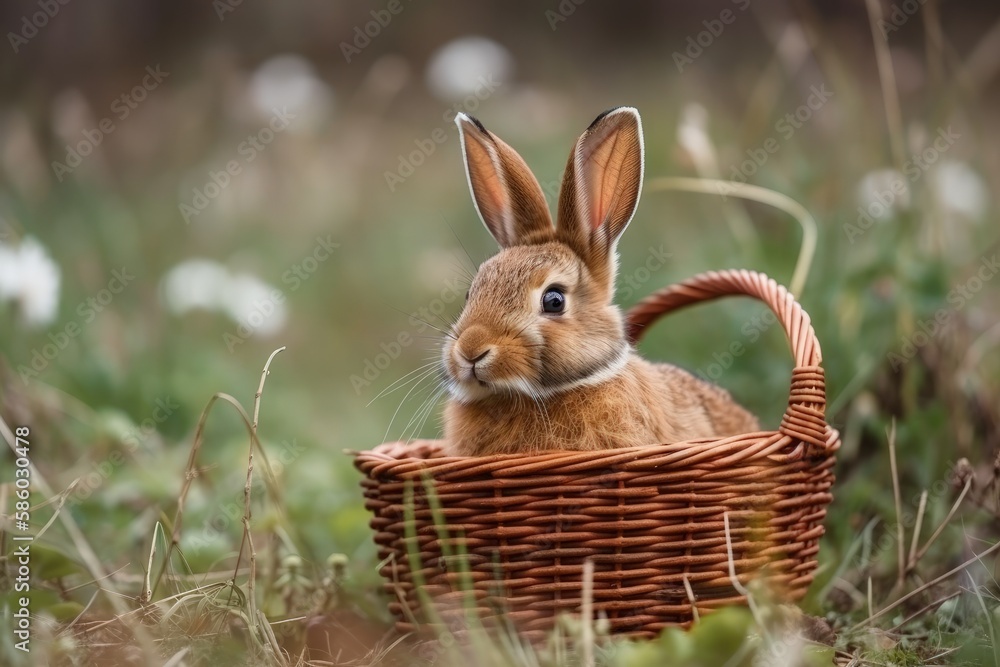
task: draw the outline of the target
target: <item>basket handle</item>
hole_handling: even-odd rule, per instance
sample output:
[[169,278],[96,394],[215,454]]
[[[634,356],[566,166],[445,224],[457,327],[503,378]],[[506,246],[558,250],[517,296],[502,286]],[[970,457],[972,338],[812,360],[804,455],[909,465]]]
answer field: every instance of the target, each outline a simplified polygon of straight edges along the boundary
[[637,343],[650,325],[663,315],[690,305],[732,295],[745,295],[757,298],[773,311],[787,334],[794,360],[788,405],[778,430],[784,435],[810,443],[825,451],[835,442],[825,420],[826,391],[820,346],[808,315],[787,289],[762,273],[745,270],[727,270],[706,272],[656,292],[642,300],[628,311],[626,324],[628,340],[633,344]]

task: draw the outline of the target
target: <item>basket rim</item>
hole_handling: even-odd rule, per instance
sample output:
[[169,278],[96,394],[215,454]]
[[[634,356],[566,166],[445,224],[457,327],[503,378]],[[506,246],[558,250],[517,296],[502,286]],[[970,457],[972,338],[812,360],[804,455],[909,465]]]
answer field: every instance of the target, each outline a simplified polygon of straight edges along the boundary
[[522,454],[499,454],[487,456],[456,456],[440,455],[446,446],[443,440],[424,440],[387,442],[368,450],[345,450],[355,461],[355,465],[371,477],[419,477],[430,472],[436,476],[450,474],[466,477],[487,475],[498,478],[514,478],[549,473],[570,474],[610,468],[622,472],[673,468],[703,464],[721,468],[766,460],[773,464],[793,461],[808,457],[820,460],[829,459],[841,446],[838,430],[827,426],[824,445],[821,449],[776,430],[753,432],[720,438],[702,439],[624,448],[587,451],[559,450]]

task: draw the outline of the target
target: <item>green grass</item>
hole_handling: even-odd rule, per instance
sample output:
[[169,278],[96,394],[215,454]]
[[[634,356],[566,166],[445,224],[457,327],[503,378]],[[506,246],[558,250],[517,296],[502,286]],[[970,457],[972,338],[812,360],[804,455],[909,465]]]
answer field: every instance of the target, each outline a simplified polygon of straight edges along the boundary
[[[45,330],[23,328],[13,304],[0,305],[0,415],[9,427],[30,426],[33,473],[32,656],[14,650],[15,529],[8,520],[0,528],[0,663],[12,665],[162,663],[184,664],[581,665],[587,641],[578,619],[566,618],[543,647],[475,632],[468,646],[451,637],[400,637],[393,631],[356,472],[342,450],[370,448],[385,438],[436,435],[439,406],[415,429],[425,389],[376,395],[435,355],[438,340],[409,321],[409,313],[440,301],[446,319],[459,307],[444,297],[472,266],[495,250],[471,207],[454,135],[420,85],[346,95],[326,125],[280,136],[261,158],[258,185],[268,195],[249,208],[219,201],[188,227],[177,212],[179,184],[199,179],[226,158],[257,121],[227,117],[192,59],[127,122],[149,142],[140,152],[112,143],[63,183],[0,158],[0,230],[7,241],[35,235],[59,263],[63,277],[59,318]],[[702,103],[722,178],[776,132],[775,121],[802,104],[814,77],[828,82],[835,95],[748,179],[799,204],[816,220],[816,251],[807,269],[798,271],[804,230],[793,215],[765,203],[648,186],[620,247],[622,274],[633,275],[653,246],[671,252],[670,261],[621,301],[625,308],[655,289],[706,270],[744,267],[764,271],[786,286],[801,276],[799,296],[823,344],[831,422],[844,437],[817,578],[801,609],[831,629],[832,648],[795,636],[801,623],[791,609],[763,603],[760,618],[736,608],[707,617],[689,633],[670,630],[654,641],[628,642],[606,636],[597,620],[594,653],[597,665],[831,664],[1000,664],[995,553],[927,588],[923,587],[995,544],[1000,513],[994,461],[1000,441],[1000,278],[969,282],[998,248],[997,202],[976,218],[956,213],[932,186],[934,171],[947,161],[963,161],[997,193],[995,89],[968,90],[953,59],[944,60],[950,76],[901,93],[903,126],[887,123],[873,53],[850,54],[805,9],[810,74],[787,70],[769,44],[718,41],[711,54],[733,71],[702,64],[680,76],[664,53],[629,54],[636,67],[622,72],[539,58],[538,83],[562,111],[537,123],[524,122],[524,97],[501,91],[483,103],[476,115],[524,155],[543,183],[557,181],[572,141],[601,109],[626,101],[644,114],[647,179],[708,177],[674,136],[686,102]],[[704,371],[737,340],[747,351],[728,364],[718,380],[773,428],[786,405],[791,358],[780,327],[754,324],[762,306],[743,299],[686,309],[652,331],[641,347],[644,355]],[[210,257],[284,288],[290,312],[289,324],[273,338],[254,335],[230,350],[223,336],[237,325],[218,313],[170,314],[159,299],[159,280],[170,267],[193,256]],[[906,160],[951,124],[962,136],[928,171],[909,181],[910,205],[851,238],[858,220],[856,186],[870,172],[896,163],[889,137],[902,142]],[[123,265],[137,278],[27,383],[19,370],[61,330],[84,319],[78,309]],[[250,500],[255,573],[242,521],[250,439],[244,417],[225,399],[215,402],[201,427],[198,419],[215,393],[227,394],[251,416],[263,363],[281,345],[261,400]],[[417,139],[442,126],[450,136],[396,192],[387,191],[383,175]],[[901,578],[888,435],[894,423],[906,559],[919,521],[918,553],[942,524],[940,534]],[[293,290],[282,278],[328,233],[341,247]],[[352,379],[404,332],[412,338],[388,367],[356,392]],[[13,513],[12,460],[5,445],[0,464],[0,514]],[[31,130],[40,165],[59,152],[49,131]],[[948,326],[932,337],[920,334],[942,309]],[[19,113],[37,113],[27,95],[9,102]],[[916,590],[904,603],[868,622],[868,617]],[[950,515],[971,473],[976,480]],[[172,547],[181,497],[184,520]]]

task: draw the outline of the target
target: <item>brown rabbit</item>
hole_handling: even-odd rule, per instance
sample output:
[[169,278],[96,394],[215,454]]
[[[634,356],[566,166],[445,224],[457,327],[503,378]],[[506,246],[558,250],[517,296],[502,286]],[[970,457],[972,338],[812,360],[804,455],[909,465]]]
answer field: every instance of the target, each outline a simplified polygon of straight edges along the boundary
[[759,431],[758,421],[722,389],[669,364],[654,364],[641,358],[626,340],[622,313],[612,302],[617,265],[616,244],[637,209],[643,174],[643,148],[640,116],[634,108],[620,107],[601,114],[580,137],[568,160],[559,199],[557,224],[553,226],[542,190],[521,157],[474,118],[460,113],[457,117],[468,179],[477,211],[502,250],[481,265],[471,285],[466,305],[443,347],[444,376],[451,396],[445,410],[445,442],[454,455],[526,454],[550,450],[593,450],[665,443]]

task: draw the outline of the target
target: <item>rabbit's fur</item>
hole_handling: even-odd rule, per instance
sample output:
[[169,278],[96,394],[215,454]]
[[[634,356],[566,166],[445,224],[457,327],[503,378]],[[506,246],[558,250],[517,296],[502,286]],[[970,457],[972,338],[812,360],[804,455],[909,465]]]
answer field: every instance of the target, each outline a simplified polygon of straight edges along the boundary
[[671,365],[650,363],[639,356],[626,340],[622,313],[612,302],[617,264],[616,243],[636,211],[642,182],[643,156],[641,121],[635,108],[620,107],[600,115],[579,139],[568,161],[559,200],[557,223],[554,227],[540,186],[519,155],[471,116],[457,115],[468,179],[477,211],[502,250],[482,264],[472,283],[465,308],[446,339],[442,361],[450,399],[445,410],[445,443],[452,454],[470,456],[555,450],[596,450],[719,437],[759,431],[758,421],[723,390]]

